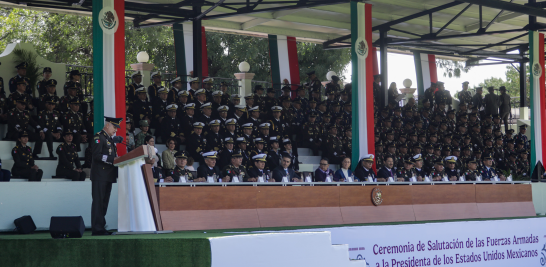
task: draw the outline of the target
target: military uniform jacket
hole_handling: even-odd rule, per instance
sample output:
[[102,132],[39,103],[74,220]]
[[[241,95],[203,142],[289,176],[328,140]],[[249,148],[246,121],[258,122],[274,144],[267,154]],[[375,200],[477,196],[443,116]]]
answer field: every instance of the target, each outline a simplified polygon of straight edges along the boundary
[[280,152],[278,151],[276,152],[272,150],[270,150],[267,155],[267,165],[269,168],[271,170],[276,168],[280,165],[282,156]]
[[[39,95],[42,95],[47,94],[47,89],[46,85],[49,80],[46,81],[45,78],[37,83],[37,88]],[[56,91],[55,93],[55,97],[57,95]]]
[[266,175],[269,175],[270,171],[270,169],[266,167],[262,170],[261,170],[254,166],[250,166],[247,170],[248,178],[257,178],[261,176],[262,176],[265,182],[266,178]]
[[179,182],[181,176],[185,176],[186,177],[186,181],[193,181],[194,179],[193,175],[192,175],[191,171],[188,170],[184,168],[184,169],[181,168],[177,166],[170,172],[170,176],[173,178],[174,182]]
[[373,169],[366,170],[365,168],[361,167],[357,167],[355,170],[354,175],[356,181],[356,179],[361,182],[366,182],[368,181],[368,177],[372,178],[372,181],[376,181],[374,180],[378,177],[377,176],[373,170]]
[[483,181],[490,179],[496,175],[498,175],[497,171],[494,167],[490,167],[488,170],[486,166],[483,166],[480,171],[482,178]]
[[[88,113],[87,114],[85,120],[84,125],[87,130],[88,133],[92,133],[94,130],[94,111],[92,110]],[[129,118],[131,122],[133,122],[132,115],[133,114],[127,114],[127,118]],[[134,128],[134,125],[131,126]],[[130,128],[129,130],[131,130]]]
[[461,176],[462,172],[458,169],[456,168],[452,170],[446,168],[445,170],[444,170],[448,177],[448,178],[452,178],[450,177],[454,176],[458,178]]
[[174,118],[167,116],[162,120],[160,129],[161,128],[162,129],[161,133],[162,135],[162,139],[165,143],[168,138],[175,138],[180,136],[184,137],[184,134],[182,130],[181,125],[179,121],[176,117]]
[[231,95],[228,93],[223,93],[223,94],[221,98],[222,99],[221,102],[222,105],[228,105],[230,103]]
[[0,95],[3,95],[4,98],[6,95],[4,87],[4,85],[5,87],[4,82],[2,77],[0,77]]
[[17,145],[13,148],[11,153],[14,160],[14,164],[12,168],[12,170],[27,170],[34,166],[35,164],[32,154],[31,146],[27,146],[23,147],[18,141]]
[[127,87],[126,96],[128,100],[133,101],[137,101],[138,99],[135,92],[138,87],[139,89],[140,85],[141,84],[132,83]]
[[46,102],[49,98],[53,99],[56,103],[54,110],[59,110],[60,102],[60,98],[56,95],[51,95],[47,93],[45,94],[40,95],[40,104],[39,109],[41,110],[45,110],[45,106]]
[[207,141],[204,136],[203,134],[199,135],[192,133],[188,138],[187,142],[186,143],[187,149],[186,149],[194,159],[200,158],[196,156],[200,155],[201,153],[206,152],[207,146]]
[[184,136],[187,137],[193,132],[193,124],[196,122],[195,117],[196,116],[190,116],[186,115],[180,119],[182,130],[184,132]]
[[[69,104],[72,99],[78,98],[78,96],[74,96],[74,97],[67,95],[60,97],[58,108],[57,106],[56,109],[63,113],[69,111],[70,109]],[[82,107],[80,109],[81,112],[83,112],[83,104]]]
[[57,111],[53,111],[49,112],[49,111],[44,110],[38,113],[39,124],[44,132],[50,131],[53,133],[57,133],[62,131],[60,119],[60,117]]
[[28,104],[32,104],[30,95],[25,93],[21,93],[17,91],[15,92],[10,94],[9,98],[8,99],[8,109],[11,109],[16,107],[16,104],[17,100],[23,99],[26,103],[28,106]]
[[206,178],[210,176],[216,175],[216,176],[221,178],[221,173],[220,169],[216,166],[212,168],[212,169],[205,164],[202,164],[198,167],[197,172],[197,178]]
[[148,88],[148,94],[151,99],[151,101],[154,101],[158,96],[158,86],[155,84],[151,84]]
[[476,181],[478,176],[480,176],[480,171],[476,170],[468,170],[464,172],[465,180],[468,181]]
[[139,147],[145,144],[145,143],[144,139],[148,136],[152,136],[150,132],[147,132],[145,133],[141,131],[135,137],[135,147]]
[[41,126],[35,121],[31,118],[30,113],[30,112],[26,110],[20,111],[16,108],[13,108],[8,115],[8,133],[13,132],[18,132],[26,130],[29,124],[38,130],[41,130]]
[[410,178],[415,176],[416,178],[417,176],[413,168],[409,170],[408,170],[405,168],[398,168],[398,169],[396,172],[396,177],[399,178],[404,178],[404,181],[410,181]]
[[[16,75],[9,80],[9,87],[10,93],[13,93],[17,91],[17,84],[16,82],[18,78],[22,78],[21,76],[17,75]],[[30,80],[28,77],[24,77],[24,79],[27,83],[25,93],[29,95],[33,92],[32,91],[30,87]]]
[[461,103],[465,103],[467,104],[472,103],[472,96],[470,92],[471,91],[465,90],[467,91],[461,91],[458,95],[458,97]]
[[270,135],[273,136],[284,136],[285,132],[286,123],[281,119],[278,120],[274,118],[269,121],[269,122],[271,126],[270,129]]
[[168,102],[167,100],[164,101],[158,98],[155,98],[157,99],[153,101],[152,108],[152,115],[153,117],[152,122],[155,126],[155,123],[153,122],[159,123],[159,120],[164,118],[166,115],[166,109]]
[[87,131],[84,126],[84,120],[83,116],[80,112],[76,112],[70,111],[66,113],[65,113],[63,117],[63,123],[64,129],[69,130],[74,133],[86,134],[88,132]]
[[333,157],[338,157],[345,154],[344,153],[343,148],[343,144],[341,140],[338,136],[330,135],[327,138],[326,143],[326,147],[327,153],[330,157],[335,156]]
[[443,179],[446,174],[445,170],[443,170],[440,172],[439,172],[435,170],[434,169],[431,173],[431,178],[439,177]]
[[114,160],[117,155],[117,150],[115,145],[112,139],[105,131],[101,130],[101,131],[94,135],[92,146],[92,161],[90,173],[91,180],[98,181],[105,181],[115,183],[118,175],[118,168],[113,165]]
[[140,119],[141,120],[147,117],[151,119],[153,118],[152,115],[152,111],[150,107],[150,103],[148,101],[144,100],[136,100],[133,105],[133,109],[132,113],[134,117],[134,121],[135,127],[139,126]]
[[179,90],[174,87],[172,87],[168,93],[168,96],[166,100],[168,104],[170,104],[178,102],[179,98],[178,97]]
[[56,151],[59,158],[59,163],[57,167],[57,170],[61,169],[68,170],[80,169],[81,168],[81,164],[76,149],[76,145],[72,143],[73,144],[69,144],[65,142],[62,142],[58,147]]
[[530,165],[529,160],[525,159],[525,160],[520,158],[520,159],[517,160],[518,170],[517,169],[517,174],[526,177],[530,176]]
[[236,167],[235,166],[230,164],[231,165],[228,165],[223,168],[221,177],[230,176],[232,182],[234,176],[238,176],[240,182],[247,182],[249,177],[245,168],[243,165]]
[[207,151],[219,151],[223,146],[223,137],[218,133],[211,132],[206,136],[207,142],[207,148],[206,146]]

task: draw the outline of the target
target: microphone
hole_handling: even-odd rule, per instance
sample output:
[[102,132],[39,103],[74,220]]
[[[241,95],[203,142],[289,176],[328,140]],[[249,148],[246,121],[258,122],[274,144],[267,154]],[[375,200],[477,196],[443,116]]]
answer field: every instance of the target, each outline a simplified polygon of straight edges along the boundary
[[124,141],[123,137],[119,136],[116,136],[112,137],[114,143],[123,143],[123,139]]

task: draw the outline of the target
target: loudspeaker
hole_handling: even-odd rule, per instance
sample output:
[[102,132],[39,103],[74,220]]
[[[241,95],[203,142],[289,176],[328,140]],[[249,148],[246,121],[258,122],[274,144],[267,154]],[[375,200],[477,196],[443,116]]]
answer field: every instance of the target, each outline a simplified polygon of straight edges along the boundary
[[81,238],[85,230],[85,227],[83,219],[81,216],[52,216],[50,223],[50,233],[52,237],[56,239],[61,238]]
[[14,223],[19,234],[28,234],[33,232],[36,230],[36,226],[32,219],[30,215],[26,215],[21,217],[14,220]]

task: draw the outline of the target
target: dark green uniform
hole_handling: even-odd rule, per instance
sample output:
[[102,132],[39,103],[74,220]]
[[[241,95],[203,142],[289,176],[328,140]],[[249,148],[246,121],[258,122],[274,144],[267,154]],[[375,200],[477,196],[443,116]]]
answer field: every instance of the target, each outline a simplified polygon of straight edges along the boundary
[[249,177],[246,171],[246,168],[242,165],[238,167],[233,166],[235,165],[230,164],[230,165],[225,166],[222,171],[221,177],[230,176],[231,180],[229,181],[233,182],[233,178],[234,176],[238,176],[240,182],[247,182]]
[[36,170],[35,169],[31,169],[35,164],[30,146],[22,146],[18,141],[17,144],[12,150],[12,156],[14,160],[14,164],[11,170],[12,174],[12,177],[16,177],[25,178],[31,181],[41,181],[44,172],[40,169]]
[[170,176],[173,178],[174,182],[179,182],[181,176],[185,176],[186,177],[186,181],[193,181],[194,178],[191,172],[187,169],[183,169],[177,166],[170,172]]
[[106,215],[112,186],[118,176],[118,168],[112,164],[117,155],[116,147],[111,137],[103,130],[102,130],[96,134],[95,134],[92,145],[92,161],[90,173],[90,177],[92,182],[92,198],[93,198],[91,215],[92,225],[92,232],[95,234],[103,234],[107,233],[105,227],[106,223],[105,216]]
[[52,133],[61,133],[62,131],[60,119],[60,116],[58,112],[53,110],[53,111],[42,110],[38,115],[39,121],[39,125],[40,125],[45,136],[45,140],[47,145],[49,154],[51,155],[53,150],[53,141],[61,140],[61,138],[58,139],[53,136]]
[[59,145],[56,152],[59,158],[59,162],[56,171],[56,176],[63,176],[74,181],[84,181],[86,177],[85,171],[79,172],[75,169],[82,169],[81,164],[76,149],[76,145],[72,143],[70,144],[64,142]]

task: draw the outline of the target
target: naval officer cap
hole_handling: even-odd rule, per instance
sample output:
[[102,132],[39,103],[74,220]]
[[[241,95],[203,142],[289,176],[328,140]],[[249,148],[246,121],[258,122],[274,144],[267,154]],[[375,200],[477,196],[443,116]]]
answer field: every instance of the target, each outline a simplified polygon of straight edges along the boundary
[[217,153],[216,151],[213,151],[209,152],[203,153],[203,157],[205,158],[212,159],[217,159]]
[[267,155],[265,154],[258,154],[252,157],[252,159],[256,161],[259,161],[266,162],[266,159]]
[[420,160],[424,160],[423,159],[421,154],[416,154],[418,155],[413,156],[413,161],[415,162]]
[[227,125],[236,125],[237,121],[236,119],[232,118],[230,119],[229,119],[224,123]]
[[363,156],[361,160],[366,161],[373,161],[375,157],[373,154],[368,154],[364,156]]
[[188,97],[189,95],[187,90],[180,90],[182,91],[178,92],[178,97],[184,96]]
[[180,158],[187,159],[188,157],[186,152],[184,151],[180,151],[176,153],[175,153],[174,157],[176,158]]
[[120,128],[120,124],[122,120],[122,118],[118,118],[106,117],[105,115],[104,119],[105,117],[105,122],[111,123],[113,125],[117,128]]
[[221,105],[223,106],[218,107],[217,111],[220,112],[227,112],[229,109],[229,107],[225,105]]
[[174,79],[169,82],[174,85],[175,83],[180,82],[181,82],[181,77],[178,77],[174,78]]

